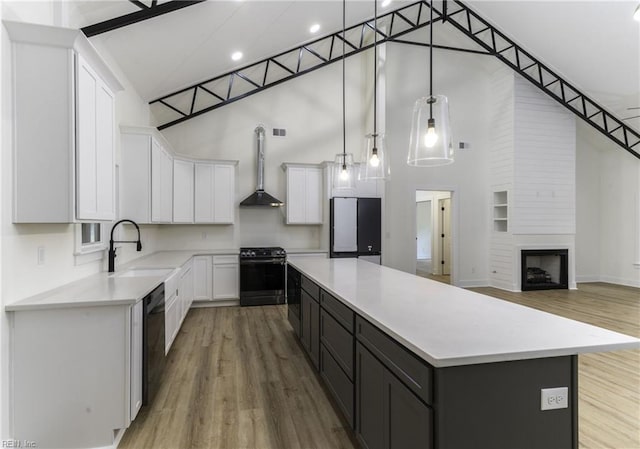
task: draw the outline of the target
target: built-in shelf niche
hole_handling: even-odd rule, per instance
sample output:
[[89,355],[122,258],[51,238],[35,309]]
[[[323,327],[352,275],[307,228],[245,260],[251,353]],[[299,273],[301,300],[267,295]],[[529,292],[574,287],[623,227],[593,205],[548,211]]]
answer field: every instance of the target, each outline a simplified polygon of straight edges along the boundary
[[508,228],[508,193],[505,189],[505,191],[497,191],[493,192],[493,228],[495,232],[507,232]]

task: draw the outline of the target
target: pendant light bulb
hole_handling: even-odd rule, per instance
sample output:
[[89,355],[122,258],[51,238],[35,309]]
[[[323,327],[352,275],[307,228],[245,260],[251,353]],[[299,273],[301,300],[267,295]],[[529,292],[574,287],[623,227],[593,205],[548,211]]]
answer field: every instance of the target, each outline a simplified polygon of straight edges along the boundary
[[435,128],[435,119],[428,119],[428,125],[427,130],[424,141],[426,148],[433,148],[436,143],[437,143],[438,139],[438,135]]
[[374,148],[372,152],[372,155],[369,161],[370,165],[373,167],[378,167],[380,164],[380,160],[377,153],[377,148]]
[[345,166],[343,163],[342,168],[340,175],[340,179],[344,181],[348,180],[349,176],[349,174],[346,165]]

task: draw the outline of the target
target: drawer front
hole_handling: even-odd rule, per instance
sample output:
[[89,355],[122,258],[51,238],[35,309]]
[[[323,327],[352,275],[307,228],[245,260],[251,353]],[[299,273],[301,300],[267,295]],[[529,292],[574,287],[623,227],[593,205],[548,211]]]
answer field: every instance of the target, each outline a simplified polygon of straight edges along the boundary
[[353,380],[353,360],[354,336],[343,327],[328,313],[323,308],[320,313],[320,341],[331,354],[350,379]]
[[355,315],[353,311],[330,294],[323,290],[321,291],[320,302],[322,307],[326,310],[343,326],[350,332],[353,333],[354,329],[354,321]]
[[343,371],[335,360],[323,345],[321,345],[320,352],[320,369],[321,375],[350,425],[352,429],[354,425],[354,385]]
[[319,286],[305,276],[303,274],[301,277],[301,286],[315,301],[319,301],[320,297],[320,290]]
[[216,264],[235,264],[239,263],[238,256],[236,255],[224,255],[220,256],[213,256],[213,263]]
[[356,319],[356,338],[384,363],[387,368],[392,372],[409,388],[419,397],[429,405],[433,404],[433,368],[419,359],[404,347],[359,316]]

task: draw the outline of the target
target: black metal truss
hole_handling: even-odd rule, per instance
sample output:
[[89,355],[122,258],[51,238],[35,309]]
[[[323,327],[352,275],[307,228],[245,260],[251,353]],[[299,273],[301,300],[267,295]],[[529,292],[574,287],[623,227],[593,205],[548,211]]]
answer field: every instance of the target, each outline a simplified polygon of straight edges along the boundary
[[141,10],[85,27],[81,29],[86,36],[90,37],[126,26],[155,17],[203,2],[204,0],[173,0],[158,4],[157,0],[153,0],[149,6],[138,0],[128,0]]
[[[252,64],[207,80],[154,100],[149,104],[162,107],[158,112],[164,114],[157,129],[164,129],[282,83],[373,47],[373,32],[378,32],[378,45],[429,25],[429,3],[420,1],[379,16],[376,31],[373,19],[354,25],[346,29],[344,40],[346,49],[343,57],[342,50],[343,34],[342,30]],[[443,20],[439,12],[434,18],[434,22]]]
[[465,5],[460,0],[451,0],[444,13],[445,20],[512,69],[603,134],[636,157],[640,159],[640,134],[598,104],[537,59]]
[[[420,1],[378,17],[378,30],[374,27],[372,19],[347,28],[345,35],[346,51],[342,56],[342,31],[337,32],[255,63],[188,87],[149,102],[153,105],[161,105],[167,119],[157,129],[164,129],[282,83],[373,47],[372,33],[378,32],[378,43],[395,42],[420,45],[420,43],[401,40],[402,36],[428,25],[430,2]],[[445,49],[491,54],[613,141],[640,159],[640,134],[624,123],[561,77],[476,13],[458,0],[444,0],[442,12],[434,8],[434,23],[439,21],[448,22],[486,51],[437,46]]]

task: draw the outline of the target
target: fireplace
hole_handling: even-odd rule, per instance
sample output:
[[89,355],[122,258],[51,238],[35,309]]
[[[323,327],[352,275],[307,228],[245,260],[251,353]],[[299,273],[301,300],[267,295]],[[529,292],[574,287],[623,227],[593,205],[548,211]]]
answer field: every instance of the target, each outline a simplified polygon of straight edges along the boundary
[[521,290],[568,289],[568,249],[561,249],[541,250],[537,249],[535,250],[521,250]]

